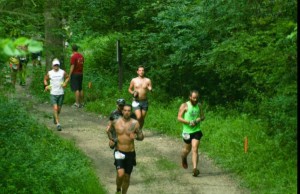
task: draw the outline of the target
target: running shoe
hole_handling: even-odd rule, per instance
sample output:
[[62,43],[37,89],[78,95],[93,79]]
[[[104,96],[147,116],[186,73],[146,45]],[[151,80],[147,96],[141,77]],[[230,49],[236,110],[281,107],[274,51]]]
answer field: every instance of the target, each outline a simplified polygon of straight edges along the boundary
[[57,130],[60,131],[62,130],[61,125],[59,123],[57,126]]
[[188,167],[187,158],[186,157],[182,157],[182,167],[185,169],[189,168]]
[[193,168],[193,176],[196,177],[200,174],[200,171],[199,170],[195,168],[194,170]]

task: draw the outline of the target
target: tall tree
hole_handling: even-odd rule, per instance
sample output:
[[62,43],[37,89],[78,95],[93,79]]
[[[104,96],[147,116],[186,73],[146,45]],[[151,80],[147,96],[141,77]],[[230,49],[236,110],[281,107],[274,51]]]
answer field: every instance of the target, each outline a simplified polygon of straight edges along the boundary
[[45,47],[46,69],[50,69],[51,67],[51,62],[53,58],[58,58],[61,62],[62,67],[64,67],[63,43],[62,24],[61,7],[61,0],[48,0],[44,2],[44,6],[45,28]]

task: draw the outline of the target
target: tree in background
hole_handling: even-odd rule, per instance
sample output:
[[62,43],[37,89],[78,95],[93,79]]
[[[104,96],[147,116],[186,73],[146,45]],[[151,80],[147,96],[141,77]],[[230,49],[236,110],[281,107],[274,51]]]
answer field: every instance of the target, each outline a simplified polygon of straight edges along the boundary
[[63,41],[62,22],[61,5],[61,1],[59,0],[48,0],[44,2],[44,6],[45,28],[45,49],[46,63],[47,69],[51,69],[51,62],[53,58],[57,58],[62,62],[61,67],[64,68],[64,59],[63,46],[64,48]]

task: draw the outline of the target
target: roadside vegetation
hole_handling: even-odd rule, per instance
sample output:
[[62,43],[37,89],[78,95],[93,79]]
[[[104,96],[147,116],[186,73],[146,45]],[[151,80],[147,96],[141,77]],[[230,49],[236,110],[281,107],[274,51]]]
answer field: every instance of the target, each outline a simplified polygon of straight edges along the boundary
[[11,99],[7,99],[1,91],[0,100],[0,165],[0,193],[75,193],[79,194],[84,193],[93,193],[102,194],[107,193],[99,184],[98,178],[93,170],[90,159],[81,152],[71,141],[67,141],[56,135],[44,126],[39,125],[26,111],[22,105],[17,100]]

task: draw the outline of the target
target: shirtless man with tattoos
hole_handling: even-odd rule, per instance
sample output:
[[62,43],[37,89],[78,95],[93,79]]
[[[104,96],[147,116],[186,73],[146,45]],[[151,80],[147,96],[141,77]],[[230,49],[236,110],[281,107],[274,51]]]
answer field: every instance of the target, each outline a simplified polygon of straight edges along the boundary
[[130,117],[131,115],[132,108],[130,104],[125,104],[122,111],[123,116],[120,116],[119,118],[112,121],[112,127],[107,131],[110,142],[110,144],[114,144],[116,141],[112,137],[112,133],[114,129],[116,134],[118,144],[115,145],[114,156],[115,161],[114,162],[117,171],[116,184],[117,189],[116,193],[121,194],[126,194],[129,187],[130,181],[130,176],[134,166],[136,166],[136,156],[134,140],[143,141],[144,137],[142,130],[140,129],[138,121]]

